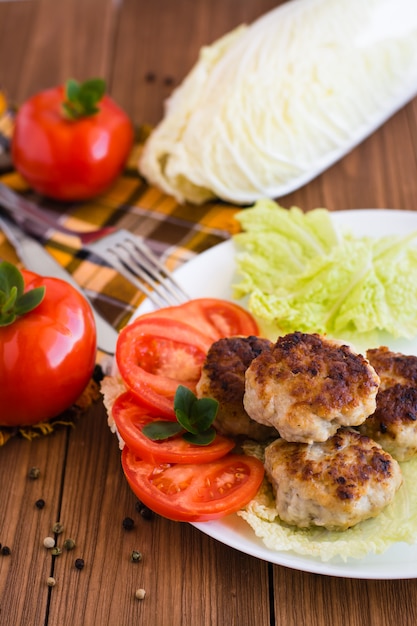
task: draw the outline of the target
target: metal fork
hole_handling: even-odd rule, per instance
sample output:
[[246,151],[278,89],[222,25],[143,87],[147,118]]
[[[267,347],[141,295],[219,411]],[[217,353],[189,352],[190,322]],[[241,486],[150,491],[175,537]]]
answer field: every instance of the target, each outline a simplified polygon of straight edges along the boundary
[[121,229],[93,243],[85,245],[83,249],[99,257],[121,274],[149,299],[156,308],[181,304],[191,299],[179,284],[171,273],[153,253],[139,236],[134,235],[127,230]]
[[151,302],[157,308],[179,304],[190,299],[168,270],[144,243],[143,239],[132,234],[125,230],[116,231],[114,227],[104,227],[85,232],[68,228],[60,223],[56,215],[51,211],[28,200],[0,182],[0,206],[7,210],[8,215],[25,231],[34,236],[44,238],[50,230],[55,230],[78,238],[83,245],[83,249],[92,253],[104,260],[106,264],[113,267],[128,280],[134,284]]

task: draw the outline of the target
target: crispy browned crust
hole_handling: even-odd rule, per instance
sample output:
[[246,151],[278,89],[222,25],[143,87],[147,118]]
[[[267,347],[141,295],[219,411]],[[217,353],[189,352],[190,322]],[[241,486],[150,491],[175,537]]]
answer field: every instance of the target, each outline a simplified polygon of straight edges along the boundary
[[372,437],[371,432],[375,435],[378,433],[385,434],[395,439],[397,435],[397,428],[402,426],[408,423],[413,425],[417,424],[417,388],[412,387],[399,384],[395,385],[377,393],[377,408],[373,415],[369,416],[366,421],[368,429],[367,435]]
[[273,344],[269,340],[253,336],[247,337],[234,337],[221,339],[213,344],[209,350],[203,368],[203,372],[210,382],[211,391],[219,401],[227,403],[238,401],[242,402],[245,386],[245,372],[252,361],[263,352],[268,351]]
[[348,411],[351,406],[356,406],[359,400],[378,388],[378,380],[363,355],[353,353],[348,345],[340,345],[326,340],[317,334],[307,334],[296,332],[278,339],[272,350],[263,353],[261,358],[257,359],[255,379],[260,384],[266,383],[268,379],[284,383],[286,392],[296,400],[297,404],[308,403],[312,411],[325,418],[336,409]]
[[273,486],[276,497],[278,515],[286,522],[302,527],[313,525],[324,526],[331,529],[346,529],[365,519],[376,516],[391,500],[402,482],[401,471],[397,462],[373,440],[353,430],[342,428],[325,442],[306,444],[286,441],[281,439],[274,442],[265,450],[265,466],[267,475]]
[[197,387],[197,395],[215,398],[220,403],[215,423],[216,428],[224,434],[235,436],[245,436],[262,441],[273,435],[277,436],[277,432],[273,428],[259,424],[249,417],[243,407],[243,399],[245,388],[245,372],[252,361],[263,352],[270,349],[272,343],[267,339],[254,336],[247,337],[233,337],[221,339],[214,343],[209,350],[202,371],[202,375]]
[[417,454],[417,388],[398,383],[378,392],[376,410],[359,428],[360,432],[370,437],[376,441],[395,458],[400,461],[408,460]]
[[308,458],[305,449],[306,444],[288,443],[284,445],[285,466],[287,473],[301,481],[319,481],[326,485],[326,491],[331,492],[332,497],[342,500],[357,499],[362,496],[365,486],[371,481],[381,482],[390,478],[392,474],[392,464],[393,460],[390,455],[369,438],[353,431],[342,429],[325,442],[319,444],[324,454],[319,460]]
[[417,386],[417,356],[411,355],[406,355],[390,351],[387,347],[383,346],[378,348],[367,350],[367,357],[369,361],[375,369],[380,377],[381,381],[380,389],[385,389],[397,383],[414,386]]

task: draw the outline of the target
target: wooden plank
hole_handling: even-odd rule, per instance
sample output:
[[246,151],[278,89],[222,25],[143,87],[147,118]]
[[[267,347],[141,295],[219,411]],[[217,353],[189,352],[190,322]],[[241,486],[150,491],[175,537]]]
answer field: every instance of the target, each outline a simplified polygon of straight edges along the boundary
[[[89,416],[68,433],[64,428],[53,436],[33,441],[13,440],[0,450],[0,542],[11,546],[12,555],[0,558],[0,622],[10,624],[31,623],[52,626],[75,624],[180,626],[270,625],[268,571],[273,571],[273,623],[282,626],[362,626],[386,626],[396,623],[407,626],[417,623],[417,581],[364,581],[340,579],[299,572],[264,563],[226,547],[185,524],[178,524],[157,517],[146,522],[135,509],[135,499],[122,475],[117,444],[108,430],[101,405],[97,405]],[[243,21],[250,21],[278,3],[273,1],[211,0],[156,0],[152,2],[125,0],[119,4],[110,0],[34,0],[26,2],[0,2],[0,80],[17,103],[41,87],[63,81],[71,74],[80,79],[99,73],[110,79],[111,92],[137,123],[159,121],[164,101],[193,65],[201,48]],[[332,210],[373,206],[415,209],[417,150],[417,100],[413,101],[347,156],[309,184],[280,200],[286,207],[294,203],[306,209],[324,205]],[[53,560],[41,543],[57,519],[65,525],[59,543],[71,535],[78,546]],[[28,481],[27,470],[37,464],[42,471],[39,481]],[[134,518],[135,526],[129,533],[121,526],[125,515]],[[143,552],[143,562],[132,563],[129,556],[134,548]],[[134,590],[142,586],[148,593],[142,602],[134,599]],[[39,496],[46,500],[46,508],[38,511],[33,504]],[[45,579],[53,572],[57,586],[48,590]],[[85,560],[85,568],[79,572],[73,563],[78,556]]]
[[[65,458],[66,438],[65,427],[52,435],[28,441],[16,438],[9,441],[0,450],[0,484],[1,488],[0,527],[0,542],[10,547],[11,556],[0,556],[0,622],[10,624],[24,624],[29,614],[33,624],[43,624],[46,618],[49,592],[46,581],[51,572],[52,557],[43,544],[43,539],[51,534],[51,529],[59,514],[61,486]],[[40,477],[35,481],[28,478],[28,472],[33,466],[40,469]],[[34,503],[39,499],[44,499],[46,506],[39,510]]]
[[[303,623],[312,626],[358,626],[362,624],[369,626],[391,626],[396,623],[401,623],[401,626],[412,626],[416,623],[417,615],[415,601],[417,590],[417,580],[393,581],[381,581],[345,579],[299,572],[274,566],[274,583],[276,626],[298,626]],[[288,598],[294,598],[294,602],[289,602]]]
[[108,70],[112,55],[113,33],[118,6],[111,0],[67,0],[63,3],[52,0],[37,0],[33,2],[0,3],[0,18],[1,30],[6,36],[0,40],[0,78],[13,102],[19,103],[37,91],[63,82],[70,77],[82,80],[98,75],[107,78]]
[[137,2],[137,0],[124,0],[121,9],[115,43],[114,62],[112,74],[112,93],[116,100],[121,103],[136,124],[146,123],[153,124],[160,120],[163,114],[163,104],[172,92],[173,88],[179,84],[197,60],[201,46],[209,44],[243,22],[249,23],[268,10],[282,3],[271,0],[258,0],[254,2],[241,2],[241,0],[207,0],[176,2],[169,0],[154,0],[150,2]]
[[[250,626],[255,623],[269,624],[268,565],[215,542],[189,525],[169,521],[156,516],[150,521],[143,518],[135,508],[136,500],[122,474],[119,451],[116,439],[107,428],[105,415],[101,405],[97,405],[89,417],[81,421],[70,435],[60,519],[65,529],[62,537],[71,536],[77,543],[76,549],[56,559],[54,573],[57,583],[51,592],[48,626],[69,626],[75,624],[126,625],[140,622],[160,626],[193,626],[197,624]],[[143,562],[131,563],[130,556],[134,549],[143,553]],[[123,527],[124,517],[131,517],[135,523],[133,530],[127,532]],[[146,590],[146,599],[141,602],[134,598],[135,590],[141,587]],[[84,558],[85,566],[81,572],[73,566],[77,557]],[[241,593],[242,589],[250,589],[251,593]],[[259,600],[254,605],[253,596]]]
[[0,84],[13,102],[18,102],[20,79],[23,69],[27,59],[27,45],[31,32],[32,24],[37,7],[37,2],[29,1],[23,1],[19,2],[0,2]]

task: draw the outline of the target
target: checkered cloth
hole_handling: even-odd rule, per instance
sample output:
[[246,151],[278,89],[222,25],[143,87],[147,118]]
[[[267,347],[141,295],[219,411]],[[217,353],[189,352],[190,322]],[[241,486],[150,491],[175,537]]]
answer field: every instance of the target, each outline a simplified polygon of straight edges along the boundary
[[[137,165],[142,145],[139,141],[135,146],[124,172],[108,192],[88,202],[65,205],[39,198],[27,186],[19,174],[6,166],[0,176],[0,180],[31,200],[57,212],[62,223],[69,227],[85,230],[107,225],[124,228],[145,238],[147,243],[171,270],[190,260],[196,255],[229,238],[240,229],[234,216],[238,208],[218,202],[208,203],[202,206],[181,205],[154,187],[147,185],[139,175]],[[52,238],[43,240],[45,247],[85,290],[91,300],[107,320],[119,329],[125,325],[143,298],[141,293],[114,270],[104,265],[98,265],[99,261],[96,257],[92,260],[91,256],[77,244],[78,240],[56,232]],[[47,434],[54,429],[53,419],[49,424],[41,424],[34,428],[14,430],[0,428],[0,446],[17,433],[30,438],[39,434]],[[0,259],[18,263],[14,249],[0,230]],[[55,424],[71,423],[72,419],[59,416]]]
[[[85,230],[105,225],[110,225],[128,230],[144,237],[152,250],[162,259],[169,269],[174,269],[203,251],[227,239],[240,229],[234,217],[237,208],[218,202],[208,203],[202,206],[180,205],[173,198],[146,184],[139,174],[137,166],[141,145],[137,143],[124,172],[108,192],[88,202],[65,205],[41,199],[32,193],[18,174],[13,171],[1,175],[0,180],[31,199],[41,203],[46,207],[57,212],[62,223],[70,227]],[[94,263],[89,253],[77,246],[77,240],[57,232],[51,238],[44,240],[45,247],[74,277],[85,290],[98,309],[117,329],[123,327],[143,298],[137,290],[114,270],[104,265],[96,265],[99,261],[94,256]],[[0,231],[0,258],[12,261],[17,260],[4,235]]]

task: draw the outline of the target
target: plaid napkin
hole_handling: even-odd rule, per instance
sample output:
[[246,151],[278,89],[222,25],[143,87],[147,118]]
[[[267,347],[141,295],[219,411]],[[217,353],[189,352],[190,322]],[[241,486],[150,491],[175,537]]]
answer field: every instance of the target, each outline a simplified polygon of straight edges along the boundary
[[[229,238],[240,229],[234,216],[239,208],[219,202],[208,203],[202,206],[181,205],[154,187],[147,185],[139,175],[137,165],[143,143],[140,134],[124,172],[106,193],[89,202],[62,204],[41,198],[32,192],[18,173],[13,170],[9,161],[0,174],[0,181],[32,200],[59,214],[61,222],[67,226],[85,230],[105,225],[111,225],[128,230],[144,237],[150,247],[170,269],[174,269],[203,251]],[[97,308],[109,322],[119,329],[125,325],[143,298],[137,290],[114,270],[104,265],[97,265],[80,246],[77,239],[55,232],[53,237],[44,241],[45,247],[74,277],[80,286],[84,287]],[[0,230],[0,259],[18,262],[14,249]],[[33,434],[46,434],[51,431],[49,425],[42,424],[39,429],[23,429],[19,433],[32,438]],[[0,445],[13,435],[8,429],[0,429]],[[60,416],[58,422],[69,423]]]
[[[174,269],[203,251],[227,239],[240,229],[234,216],[238,208],[218,202],[208,203],[202,206],[180,205],[171,197],[166,195],[154,187],[147,185],[138,173],[137,165],[142,143],[137,143],[134,148],[124,173],[106,193],[88,202],[65,205],[50,201],[33,194],[18,173],[12,171],[0,174],[0,180],[29,198],[58,213],[62,223],[70,227],[86,230],[104,225],[111,225],[128,230],[146,238],[148,244],[170,269]],[[52,238],[44,241],[45,247],[74,277],[81,286],[85,288],[99,311],[117,328],[123,327],[143,298],[137,290],[114,270],[91,261],[91,256],[79,247],[78,240],[56,232]],[[16,260],[13,251],[2,233],[0,233],[0,259]]]

